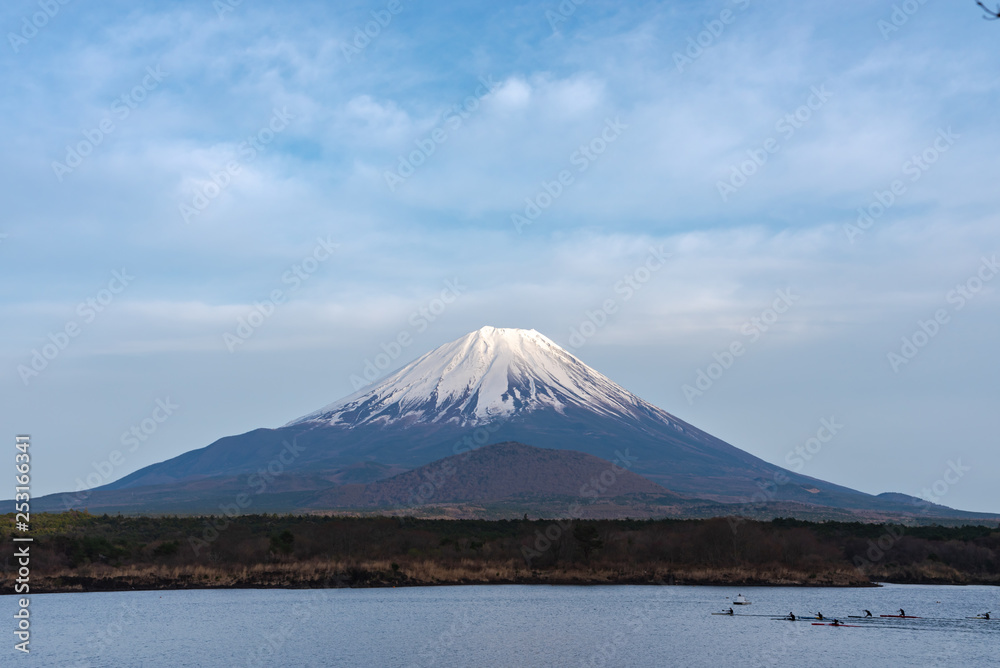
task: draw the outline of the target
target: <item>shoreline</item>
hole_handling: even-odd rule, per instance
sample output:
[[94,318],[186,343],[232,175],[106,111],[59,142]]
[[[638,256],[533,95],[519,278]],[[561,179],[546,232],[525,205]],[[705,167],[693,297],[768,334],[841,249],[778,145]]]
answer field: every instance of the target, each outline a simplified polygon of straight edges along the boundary
[[279,589],[319,590],[326,589],[380,589],[414,587],[491,586],[667,586],[754,588],[765,587],[814,588],[877,588],[888,585],[959,586],[983,586],[1000,587],[1000,582],[975,579],[921,578],[890,578],[862,581],[849,578],[842,572],[823,574],[813,578],[775,577],[738,577],[730,578],[706,577],[691,573],[663,573],[659,577],[637,576],[612,577],[607,574],[594,574],[588,577],[557,574],[509,577],[445,577],[430,579],[411,577],[402,572],[352,570],[350,575],[340,572],[318,577],[296,577],[294,573],[280,569],[262,572],[259,565],[253,572],[217,574],[211,579],[190,573],[170,577],[146,572],[142,574],[45,575],[33,580],[30,591],[35,594],[66,593],[93,593],[131,591],[184,591],[188,590]]
[[717,583],[700,583],[696,584],[676,583],[672,585],[650,582],[599,582],[574,581],[466,582],[421,583],[390,585],[350,585],[338,587],[320,587],[285,585],[205,585],[177,586],[173,584],[162,586],[119,587],[86,589],[80,588],[52,588],[32,587],[32,595],[73,593],[78,594],[127,592],[132,591],[182,591],[205,590],[316,590],[339,589],[373,589],[474,586],[547,586],[564,587],[656,586],[727,587],[740,587],[746,589],[758,587],[780,587],[834,589],[861,588],[877,588],[883,585],[874,583],[862,585],[775,584]]
[[403,581],[388,581],[357,583],[317,582],[254,582],[242,581],[223,584],[166,580],[129,584],[118,578],[96,578],[76,576],[66,579],[77,580],[71,583],[48,583],[32,584],[32,594],[82,593],[105,593],[129,591],[247,590],[271,590],[378,589],[428,587],[487,586],[564,586],[568,587],[647,586],[727,587],[748,589],[778,587],[827,589],[866,588],[879,588],[887,584],[937,586],[989,586],[1000,587],[1000,584],[987,582],[918,582],[886,581],[858,583],[760,581],[699,580],[695,581],[674,578],[671,582],[630,578],[603,580],[572,578],[521,578],[516,580],[496,579],[477,580],[473,579],[446,580],[433,582]]
[[[941,582],[883,581],[860,584],[793,583],[787,582],[732,582],[728,581],[676,582],[671,583],[629,580],[599,582],[583,580],[553,579],[523,579],[516,581],[503,580],[423,582],[318,586],[290,583],[286,584],[244,583],[225,585],[168,582],[135,586],[117,586],[92,588],[32,586],[32,594],[66,594],[112,593],[133,591],[256,590],[316,590],[339,589],[373,589],[439,587],[484,586],[540,586],[571,587],[655,586],[674,587],[723,587],[747,589],[781,587],[809,589],[855,589],[880,588],[886,585],[925,586],[975,586],[1000,587],[996,582]],[[11,593],[5,595],[18,596]]]

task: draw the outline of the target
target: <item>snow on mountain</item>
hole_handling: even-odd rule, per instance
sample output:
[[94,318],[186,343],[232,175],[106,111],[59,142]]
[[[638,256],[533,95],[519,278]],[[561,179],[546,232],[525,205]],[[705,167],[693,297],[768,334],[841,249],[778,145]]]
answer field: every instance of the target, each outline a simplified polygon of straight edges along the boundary
[[[912,504],[902,499],[876,497],[783,469],[737,448],[645,402],[586,365],[535,330],[484,328],[432,351],[374,385],[277,429],[260,429],[220,439],[210,445],[146,467],[95,491],[84,503],[95,504],[103,493],[109,504],[136,507],[136,494],[146,494],[148,507],[190,512],[193,501],[221,508],[214,499],[229,499],[277,461],[284,465],[281,487],[268,486],[272,507],[286,512],[302,493],[327,490],[343,482],[370,483],[407,469],[422,479],[421,467],[438,466],[445,458],[486,452],[489,445],[506,442],[513,447],[584,453],[608,462],[627,457],[630,471],[677,493],[711,501],[741,504],[737,512],[757,512],[761,489],[768,493],[768,503],[801,503],[821,507],[914,513]],[[494,490],[516,492],[547,470],[535,452],[526,467],[519,458],[502,458],[485,467],[469,468],[471,459],[461,466],[472,478],[461,487],[465,492],[481,485],[495,485]],[[562,471],[572,477],[569,455],[560,454]],[[546,475],[543,488],[555,489],[556,478]],[[403,489],[409,499],[413,487],[407,482]],[[503,467],[510,469],[491,481]],[[333,504],[332,496],[319,501]]]
[[477,426],[547,408],[562,413],[571,405],[606,416],[628,419],[654,419],[668,426],[677,426],[669,414],[645,402],[590,367],[535,330],[484,327],[428,353],[374,385],[291,422],[287,426],[306,424],[356,426],[365,424],[422,423],[442,422],[468,426]]

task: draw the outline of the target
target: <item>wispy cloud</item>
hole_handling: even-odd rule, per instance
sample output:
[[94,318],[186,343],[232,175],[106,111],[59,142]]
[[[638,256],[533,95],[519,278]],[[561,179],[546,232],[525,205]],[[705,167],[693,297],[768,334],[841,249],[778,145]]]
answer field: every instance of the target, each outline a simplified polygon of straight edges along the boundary
[[[531,2],[472,10],[454,3],[404,7],[358,54],[344,52],[383,4],[303,2],[293,7],[240,3],[220,17],[210,2],[66,4],[34,37],[0,57],[2,132],[0,172],[7,193],[0,251],[7,276],[0,299],[11,328],[0,342],[9,377],[0,399],[51,437],[51,472],[38,491],[68,488],[99,447],[110,406],[132,394],[176,396],[187,408],[157,440],[164,458],[230,432],[281,423],[352,390],[346,380],[371,343],[395,334],[446,279],[458,276],[470,289],[407,349],[412,355],[485,324],[535,327],[565,345],[582,316],[655,246],[671,252],[670,260],[579,353],[627,387],[772,461],[779,461],[817,415],[839,410],[853,427],[810,473],[869,490],[911,491],[929,475],[906,452],[931,452],[940,442],[924,408],[937,402],[963,419],[955,438],[984,444],[993,427],[971,408],[997,396],[988,372],[998,309],[992,284],[908,367],[905,381],[887,374],[883,355],[1000,243],[995,184],[998,88],[995,26],[982,21],[973,8],[928,4],[888,36],[879,27],[890,7],[852,4],[811,9],[795,3],[585,3],[553,25],[546,13],[557,3]],[[20,385],[15,366],[122,265],[142,276],[31,388]],[[677,387],[788,285],[803,299],[697,406],[688,407]],[[220,338],[322,235],[341,243],[335,262],[326,263],[231,357]],[[629,127],[520,235],[509,221],[613,118]],[[944,129],[960,136],[853,245],[843,231]],[[734,194],[722,199],[717,186],[771,138],[779,145]],[[267,127],[277,108],[295,116],[252,159],[240,161],[241,145]],[[992,510],[988,485],[971,474],[948,502]],[[240,168],[199,214],[186,221],[177,208],[212,187],[234,159]],[[728,9],[733,17],[682,70],[673,58]],[[0,27],[16,33],[37,4],[25,0],[0,8]],[[858,471],[853,454],[875,445],[903,465]],[[396,188],[387,188],[386,175],[419,148],[421,164]],[[60,181],[52,166],[85,140],[95,145]],[[819,86],[831,95],[804,118],[799,111]],[[998,455],[985,449],[976,459],[987,471]],[[167,74],[141,91],[149,67]],[[886,415],[911,421],[893,432]],[[788,421],[783,400],[803,417]],[[92,140],[106,117],[115,125]],[[10,433],[26,429],[3,418]]]

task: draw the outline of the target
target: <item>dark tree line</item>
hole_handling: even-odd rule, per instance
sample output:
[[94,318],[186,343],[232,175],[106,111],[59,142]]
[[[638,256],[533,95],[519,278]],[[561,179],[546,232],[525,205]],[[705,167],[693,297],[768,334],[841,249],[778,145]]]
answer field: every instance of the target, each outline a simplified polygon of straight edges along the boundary
[[[704,570],[704,577],[733,577],[731,568],[770,574],[788,570],[799,579],[821,578],[830,573],[851,573],[854,580],[1000,583],[1000,527],[923,527],[778,519],[766,522],[748,520],[735,524],[724,518],[697,520],[582,520],[557,522],[550,520],[435,520],[377,517],[368,518],[256,515],[236,517],[205,549],[193,550],[190,537],[202,535],[209,518],[92,516],[82,513],[39,515],[32,553],[33,575],[72,578],[82,574],[110,576],[140,568],[166,573],[209,567],[222,576],[252,567],[301,566],[304,579],[318,580],[328,568],[347,569],[349,582],[369,582],[362,572],[387,571],[381,580],[396,581],[436,567],[444,580],[456,569],[476,569],[493,574],[516,569],[522,573],[555,572],[571,569],[612,574],[638,570],[656,575]],[[17,567],[7,529],[0,534],[0,580],[12,580]]]

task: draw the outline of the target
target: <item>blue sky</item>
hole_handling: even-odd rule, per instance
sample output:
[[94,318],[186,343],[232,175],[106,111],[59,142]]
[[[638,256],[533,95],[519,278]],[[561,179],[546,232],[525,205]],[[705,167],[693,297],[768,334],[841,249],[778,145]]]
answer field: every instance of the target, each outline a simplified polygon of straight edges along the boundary
[[[997,287],[992,266],[1000,245],[997,187],[1000,24],[984,21],[974,3],[635,2],[419,3],[361,2],[17,2],[0,8],[4,217],[0,226],[2,336],[2,432],[33,435],[35,494],[67,490],[100,468],[112,479],[231,434],[283,424],[353,391],[352,378],[387,348],[393,368],[482,325],[536,328],[636,394],[756,455],[814,476],[867,491],[931,492],[939,503],[1000,513],[997,499]],[[797,455],[826,419],[842,424],[833,438]],[[121,435],[136,426],[142,435],[139,446],[124,450]],[[670,258],[650,270],[650,248]],[[391,344],[402,332],[413,342],[397,351]],[[448,280],[458,298],[438,302]]]

